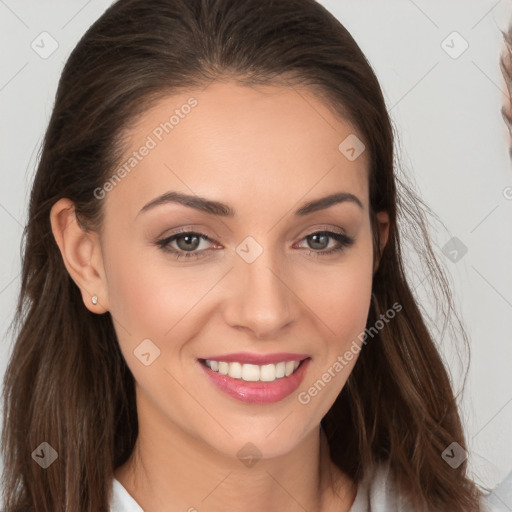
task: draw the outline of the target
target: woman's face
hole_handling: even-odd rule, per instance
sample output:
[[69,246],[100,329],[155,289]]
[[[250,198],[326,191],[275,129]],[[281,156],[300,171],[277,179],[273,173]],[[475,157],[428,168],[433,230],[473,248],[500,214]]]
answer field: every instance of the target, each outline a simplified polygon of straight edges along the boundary
[[[106,210],[101,242],[104,273],[104,295],[98,299],[111,312],[122,352],[136,381],[139,422],[160,436],[178,433],[191,437],[232,458],[250,441],[265,458],[288,452],[319,424],[345,383],[358,357],[342,358],[346,351],[361,343],[370,304],[373,267],[372,235],[370,226],[367,156],[354,138],[354,128],[338,118],[307,90],[266,86],[254,89],[230,83],[211,83],[205,90],[166,98],[144,114],[129,135],[129,150],[123,163],[128,164],[97,194]],[[188,205],[165,199],[165,194],[189,195]],[[339,201],[309,204],[337,193]],[[216,361],[207,369],[204,360]]]

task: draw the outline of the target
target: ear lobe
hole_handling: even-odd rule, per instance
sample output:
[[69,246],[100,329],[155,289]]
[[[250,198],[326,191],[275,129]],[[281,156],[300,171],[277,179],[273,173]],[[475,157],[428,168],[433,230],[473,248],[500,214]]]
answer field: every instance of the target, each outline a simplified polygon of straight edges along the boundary
[[[377,223],[377,228],[379,231],[380,249],[381,254],[387,244],[389,235],[389,214],[385,211],[381,211],[376,213]],[[376,272],[379,266],[380,262],[380,258],[378,259],[376,258],[374,269],[374,273]]]
[[[51,209],[50,219],[53,235],[58,246],[65,266],[70,276],[80,289],[85,306],[93,313],[103,313],[108,311],[108,297],[102,259],[101,248],[97,233],[84,230],[79,224],[76,217],[74,203],[66,197],[56,202]],[[95,305],[92,300],[95,295],[98,298]]]

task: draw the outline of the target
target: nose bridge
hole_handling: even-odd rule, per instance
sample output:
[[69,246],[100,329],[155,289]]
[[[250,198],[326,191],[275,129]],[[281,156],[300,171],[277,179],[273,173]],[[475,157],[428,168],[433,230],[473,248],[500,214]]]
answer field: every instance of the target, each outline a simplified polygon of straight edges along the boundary
[[264,248],[254,240],[247,239],[238,246],[233,275],[233,293],[230,293],[230,305],[227,319],[230,325],[251,330],[256,337],[271,337],[296,318],[297,311],[294,303],[296,299],[290,289],[289,276],[285,269],[286,265],[269,245]]

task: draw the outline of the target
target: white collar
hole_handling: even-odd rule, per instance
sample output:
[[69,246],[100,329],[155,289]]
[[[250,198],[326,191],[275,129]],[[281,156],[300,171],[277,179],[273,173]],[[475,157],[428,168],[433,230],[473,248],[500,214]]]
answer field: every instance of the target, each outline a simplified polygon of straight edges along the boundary
[[113,480],[113,484],[112,500],[110,508],[110,512],[144,512],[140,506],[135,500],[128,492],[122,484],[115,478]]

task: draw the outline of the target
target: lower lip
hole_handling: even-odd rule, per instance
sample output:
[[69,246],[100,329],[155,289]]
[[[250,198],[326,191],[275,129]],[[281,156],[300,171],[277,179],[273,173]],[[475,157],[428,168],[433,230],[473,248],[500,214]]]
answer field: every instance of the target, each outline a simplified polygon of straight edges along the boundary
[[202,369],[213,384],[223,392],[240,401],[248,403],[275,403],[285,398],[295,391],[301,383],[311,359],[309,358],[302,362],[295,372],[287,377],[280,378],[270,382],[248,382],[241,379],[235,379],[226,375],[221,374],[212,370],[199,361],[198,362]]

